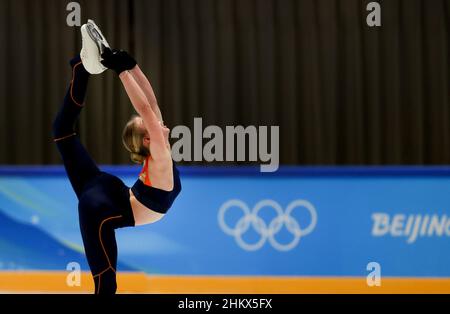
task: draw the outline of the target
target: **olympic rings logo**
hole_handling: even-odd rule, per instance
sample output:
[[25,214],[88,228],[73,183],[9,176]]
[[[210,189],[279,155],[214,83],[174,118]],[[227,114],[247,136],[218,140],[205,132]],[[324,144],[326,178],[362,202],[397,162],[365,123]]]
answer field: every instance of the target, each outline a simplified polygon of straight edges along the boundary
[[[305,200],[295,200],[290,203],[284,212],[278,202],[268,199],[259,201],[252,210],[242,201],[238,199],[233,199],[224,203],[220,208],[218,214],[218,221],[221,228],[226,234],[234,237],[237,244],[243,249],[249,251],[256,251],[263,247],[267,240],[276,250],[283,251],[288,251],[296,247],[299,242],[301,237],[310,234],[314,229],[317,223],[317,214],[316,210],[312,204]],[[305,228],[300,227],[298,221],[290,214],[297,208],[306,210],[310,216],[310,224]],[[230,208],[237,208],[241,210],[243,215],[237,222],[234,227],[230,227],[225,221],[225,216]],[[292,241],[286,244],[279,243],[274,236],[281,230],[284,225],[293,236]],[[273,209],[277,215],[268,224],[257,214],[265,207]],[[256,243],[248,243],[244,241],[243,234],[247,232],[251,226],[261,237]]]

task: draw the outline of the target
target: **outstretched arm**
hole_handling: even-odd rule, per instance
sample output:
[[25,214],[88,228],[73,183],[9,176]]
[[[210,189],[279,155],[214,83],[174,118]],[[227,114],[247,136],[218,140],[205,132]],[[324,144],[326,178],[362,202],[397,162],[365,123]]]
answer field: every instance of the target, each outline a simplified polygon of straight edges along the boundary
[[142,71],[139,66],[140,65],[137,65],[131,70],[130,71],[133,76],[135,80],[142,90],[151,106],[152,109],[156,115],[159,121],[163,122],[163,120],[161,112],[158,105],[157,100],[152,87],[148,79]]
[[154,92],[149,81],[145,75],[137,64],[136,60],[132,57],[125,51],[112,50],[107,48],[102,55],[103,60],[101,62],[105,67],[112,69],[120,76],[121,73],[125,71],[129,71],[137,84],[142,90],[146,98],[152,109],[155,113],[159,121],[163,122],[161,113],[159,108],[157,102]]
[[154,160],[169,157],[170,159],[170,152],[167,148],[161,125],[161,122],[156,115],[152,108],[152,104],[157,106],[155,97],[148,99],[132,75],[129,71],[123,71],[119,76],[126,91],[135,109],[144,121],[144,125],[149,133],[150,139],[150,151]]

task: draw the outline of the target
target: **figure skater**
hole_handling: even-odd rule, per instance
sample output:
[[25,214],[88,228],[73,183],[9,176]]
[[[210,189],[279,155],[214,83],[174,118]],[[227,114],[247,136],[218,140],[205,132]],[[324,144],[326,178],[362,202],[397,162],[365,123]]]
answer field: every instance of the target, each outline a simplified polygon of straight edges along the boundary
[[[179,173],[172,159],[169,141],[169,129],[164,125],[154,92],[149,82],[133,58],[125,51],[112,50],[99,29],[91,19],[81,28],[83,43],[81,53],[69,62],[72,68],[72,79],[61,107],[53,123],[53,132],[54,140],[62,158],[66,172],[78,200],[79,223],[86,256],[94,281],[96,294],[115,294],[117,287],[116,279],[117,251],[115,229],[152,223],[161,219],[172,205],[181,190]],[[74,125],[83,107],[88,81],[91,74],[99,74],[108,69],[112,69],[117,73],[138,115],[132,117],[125,126],[122,139],[124,146],[130,154],[132,161],[143,166],[138,178],[131,188],[127,186],[117,177],[100,170],[84,148],[74,130]]]

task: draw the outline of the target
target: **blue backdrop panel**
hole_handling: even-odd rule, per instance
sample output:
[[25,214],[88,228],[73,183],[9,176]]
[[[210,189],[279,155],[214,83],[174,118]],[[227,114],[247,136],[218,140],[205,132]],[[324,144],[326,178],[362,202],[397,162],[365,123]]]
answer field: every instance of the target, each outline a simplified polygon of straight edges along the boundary
[[[256,168],[181,168],[183,191],[166,217],[154,224],[116,231],[119,248],[120,270],[143,270],[150,273],[175,274],[292,275],[321,276],[365,276],[367,263],[379,262],[384,276],[419,276],[450,277],[450,173],[448,168],[282,168],[277,174],[259,174]],[[39,168],[0,168],[0,269],[45,269],[64,270],[69,262],[78,262],[87,271],[78,224],[76,198],[61,167]],[[140,170],[134,167],[105,167],[102,169],[120,177],[127,185],[133,185]]]

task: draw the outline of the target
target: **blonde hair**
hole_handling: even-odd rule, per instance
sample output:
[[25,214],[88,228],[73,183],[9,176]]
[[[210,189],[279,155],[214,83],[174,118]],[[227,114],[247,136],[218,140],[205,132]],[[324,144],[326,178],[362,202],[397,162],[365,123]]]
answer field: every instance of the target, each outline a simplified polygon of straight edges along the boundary
[[143,141],[145,134],[142,130],[137,127],[136,122],[137,115],[133,115],[130,120],[126,124],[122,133],[122,141],[125,148],[130,154],[131,161],[138,164],[142,164],[146,159],[150,155],[149,148],[143,145]]

